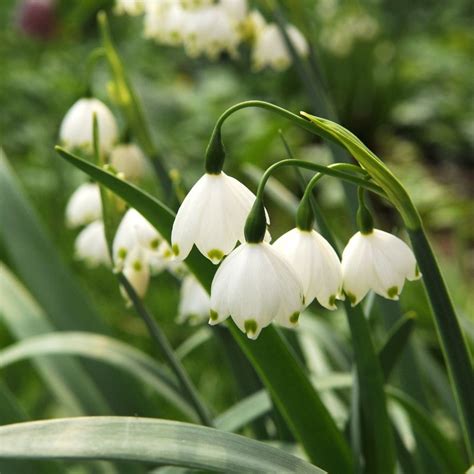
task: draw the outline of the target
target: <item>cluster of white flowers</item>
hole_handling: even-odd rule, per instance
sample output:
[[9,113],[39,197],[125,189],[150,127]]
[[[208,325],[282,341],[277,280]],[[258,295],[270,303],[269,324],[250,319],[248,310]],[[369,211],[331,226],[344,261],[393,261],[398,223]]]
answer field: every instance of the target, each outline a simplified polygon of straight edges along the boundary
[[[132,208],[126,212],[118,228],[113,245],[113,266],[109,255],[102,218],[102,205],[99,185],[92,183],[84,183],[77,188],[68,201],[65,214],[67,225],[72,228],[83,227],[75,240],[75,254],[77,258],[84,261],[90,266],[106,265],[121,270],[133,286],[138,295],[144,296],[148,287],[150,275],[167,268],[172,252],[160,235],[143,216]],[[94,98],[83,98],[76,102],[66,114],[60,127],[60,141],[70,149],[79,149],[88,154],[92,154],[93,144],[93,117],[95,113],[97,119],[101,152],[119,176],[137,182],[144,174],[147,164],[141,148],[132,143],[118,143],[118,126],[112,113],[104,103]]]
[[[237,326],[251,338],[256,338],[262,329],[273,321],[288,328],[298,324],[299,313],[315,299],[327,309],[336,309],[336,300],[347,297],[352,305],[357,305],[370,289],[386,298],[397,299],[403,287],[405,279],[414,280],[420,277],[412,250],[401,240],[388,233],[375,229],[368,233],[359,232],[352,237],[344,250],[341,263],[334,250],[326,240],[314,230],[293,229],[282,236],[271,245],[267,242],[246,242],[244,234],[245,223],[256,197],[243,184],[221,172],[217,174],[205,174],[190,191],[177,213],[172,232],[172,249],[177,259],[185,259],[194,245],[211,261],[217,264],[227,255],[215,274],[211,289],[210,324],[217,324],[231,316]],[[236,248],[237,241],[242,243]]]
[[[173,46],[183,46],[187,54],[192,57],[205,55],[211,59],[217,58],[223,51],[235,58],[238,54],[239,44],[246,42],[251,43],[254,69],[261,69],[267,66],[279,70],[287,68],[291,63],[291,56],[286,46],[283,36],[276,24],[266,22],[262,15],[256,10],[249,11],[246,0],[116,0],[116,11],[121,14],[137,15],[144,14],[144,31],[145,37],[153,39],[162,44]],[[308,45],[303,35],[294,25],[288,25],[287,33],[298,54],[304,56],[308,54]]]

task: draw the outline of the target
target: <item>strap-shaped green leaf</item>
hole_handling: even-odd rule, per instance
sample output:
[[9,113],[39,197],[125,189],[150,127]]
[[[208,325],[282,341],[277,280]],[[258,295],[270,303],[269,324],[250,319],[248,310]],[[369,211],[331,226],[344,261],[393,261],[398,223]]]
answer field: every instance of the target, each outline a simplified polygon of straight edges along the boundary
[[88,418],[73,418],[15,424],[0,428],[0,458],[39,459],[47,458],[93,460],[101,459],[110,460],[142,461],[156,464],[184,466],[193,468],[240,474],[245,472],[262,473],[283,473],[316,474],[324,471],[296,457],[258,441],[210,428],[178,422],[129,417],[90,417]]
[[[285,341],[273,326],[266,328],[257,341],[249,341],[233,324],[229,324],[229,328],[244,352],[251,361],[294,434],[301,443],[313,462],[334,473],[350,472],[352,464],[351,454],[348,446],[316,392],[303,368],[298,362]],[[58,147],[57,150],[63,158],[117,194],[140,212],[169,241],[174,217],[174,213],[155,198],[128,183],[80,158]],[[208,291],[216,268],[207,259],[194,250],[185,262]]]
[[[146,354],[120,341],[110,337],[86,332],[55,332],[41,335],[30,337],[12,345],[0,351],[0,369],[14,363],[29,358],[39,358],[54,355],[61,356],[61,359],[48,359],[59,362],[65,356],[78,356],[104,363],[116,367],[144,384],[152,387],[155,392],[178,408],[189,419],[195,421],[197,420],[194,410],[182,396],[175,380],[171,374]],[[75,371],[74,378],[78,375]]]

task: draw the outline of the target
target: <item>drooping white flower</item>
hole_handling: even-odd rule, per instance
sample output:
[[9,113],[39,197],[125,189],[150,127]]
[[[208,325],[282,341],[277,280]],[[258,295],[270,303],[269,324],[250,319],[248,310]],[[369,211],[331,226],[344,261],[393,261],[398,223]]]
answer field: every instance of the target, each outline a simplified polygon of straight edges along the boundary
[[374,229],[370,234],[357,233],[350,239],[342,255],[343,288],[352,305],[355,305],[371,290],[386,298],[397,300],[404,284],[405,279],[412,281],[421,277],[415,258],[410,248],[400,239],[384,231]]
[[[271,23],[264,26],[257,34],[252,54],[253,62],[255,69],[259,70],[269,66],[276,70],[285,70],[291,63],[291,56],[285,43],[283,36],[278,28],[276,24]],[[306,56],[308,53],[308,45],[302,33],[293,25],[287,25],[287,33],[299,56]]]
[[100,147],[103,152],[108,152],[112,146],[117,141],[118,135],[118,128],[114,116],[108,107],[102,102],[95,98],[82,98],[77,101],[68,111],[63,119],[60,129],[60,141],[66,146],[70,148],[82,148],[88,152],[92,152],[93,148],[93,115],[96,114],[98,125],[100,143]]
[[240,330],[246,333],[248,337],[253,339],[257,338],[262,328],[268,326],[273,319],[279,324],[288,327],[296,326],[303,304],[303,289],[299,279],[287,261],[269,243],[244,243],[235,249],[223,262],[217,271],[212,282],[211,295],[211,307],[209,324],[213,325],[223,321],[230,315]]
[[118,14],[139,15],[144,12],[145,6],[145,0],[116,0],[115,10]]
[[306,305],[309,305],[315,297],[321,305],[328,309],[336,309],[336,298],[342,294],[342,274],[340,261],[335,251],[331,246],[320,234],[313,230],[308,231],[294,228],[275,241],[273,247],[283,255],[292,266],[302,282]]
[[100,220],[91,223],[80,232],[76,238],[74,246],[75,246],[75,257],[84,261],[87,265],[94,267],[102,264],[110,267],[110,259],[106,242],[103,222]]
[[123,173],[126,179],[133,181],[138,180],[143,176],[146,165],[146,159],[141,149],[136,144],[130,143],[125,144],[120,144],[114,147],[110,153],[109,159],[112,166],[119,172]]
[[135,209],[131,208],[126,212],[119,225],[113,241],[113,255],[114,263],[117,268],[121,268],[126,261],[131,251],[137,246],[141,247],[145,252],[144,258],[149,253],[158,253],[163,240],[158,231]]
[[77,188],[71,196],[67,204],[65,213],[67,226],[72,228],[88,224],[96,220],[101,219],[102,213],[102,206],[99,186],[97,184],[89,183],[84,183]]
[[180,293],[180,300],[178,310],[178,322],[181,323],[188,320],[192,322],[199,322],[204,320],[209,317],[210,307],[210,298],[208,294],[196,278],[192,275],[187,275],[182,281]]
[[195,243],[200,252],[214,263],[218,263],[224,256],[230,253],[238,241],[244,242],[244,227],[246,219],[255,200],[255,195],[239,181],[222,172],[218,174],[204,174],[191,189],[178,210],[173,226],[171,239],[173,251],[177,258],[182,260],[186,258]]
[[[137,244],[129,253],[124,263],[123,274],[127,279],[137,294],[140,298],[144,297],[148,289],[150,277],[150,271],[146,254],[144,250]],[[120,288],[123,298],[128,301],[129,299],[127,294],[123,287]]]

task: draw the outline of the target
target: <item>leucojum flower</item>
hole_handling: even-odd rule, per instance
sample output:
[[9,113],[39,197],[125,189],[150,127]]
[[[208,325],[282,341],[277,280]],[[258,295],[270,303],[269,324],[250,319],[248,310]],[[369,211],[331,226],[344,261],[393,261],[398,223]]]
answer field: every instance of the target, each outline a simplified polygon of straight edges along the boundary
[[237,180],[227,175],[223,172],[204,174],[191,189],[178,210],[172,231],[172,248],[176,257],[181,260],[185,259],[195,244],[199,251],[215,264],[219,263],[225,255],[230,253],[238,241],[244,242],[244,228],[245,222],[255,200],[255,196],[250,190]]

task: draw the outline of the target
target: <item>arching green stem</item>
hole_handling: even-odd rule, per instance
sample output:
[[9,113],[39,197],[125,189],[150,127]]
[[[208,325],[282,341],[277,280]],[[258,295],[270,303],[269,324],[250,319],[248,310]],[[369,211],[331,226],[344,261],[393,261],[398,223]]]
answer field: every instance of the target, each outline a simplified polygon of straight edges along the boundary
[[359,208],[357,212],[357,223],[359,230],[362,234],[370,234],[373,232],[374,226],[373,218],[370,212],[365,203],[365,195],[364,197],[365,190],[359,186],[358,191],[358,196]]
[[85,65],[84,86],[84,97],[92,97],[92,89],[91,85],[94,72],[95,68],[97,64],[100,59],[105,57],[106,53],[104,48],[100,47],[95,49],[90,53],[88,57]]
[[266,183],[274,171],[282,167],[294,166],[319,172],[321,175],[329,175],[361,186],[384,197],[386,197],[382,189],[375,184],[353,175],[353,174],[338,169],[335,165],[325,166],[304,160],[292,159],[285,159],[275,163],[268,168],[263,175],[259,183],[257,190],[257,197],[262,197]]

